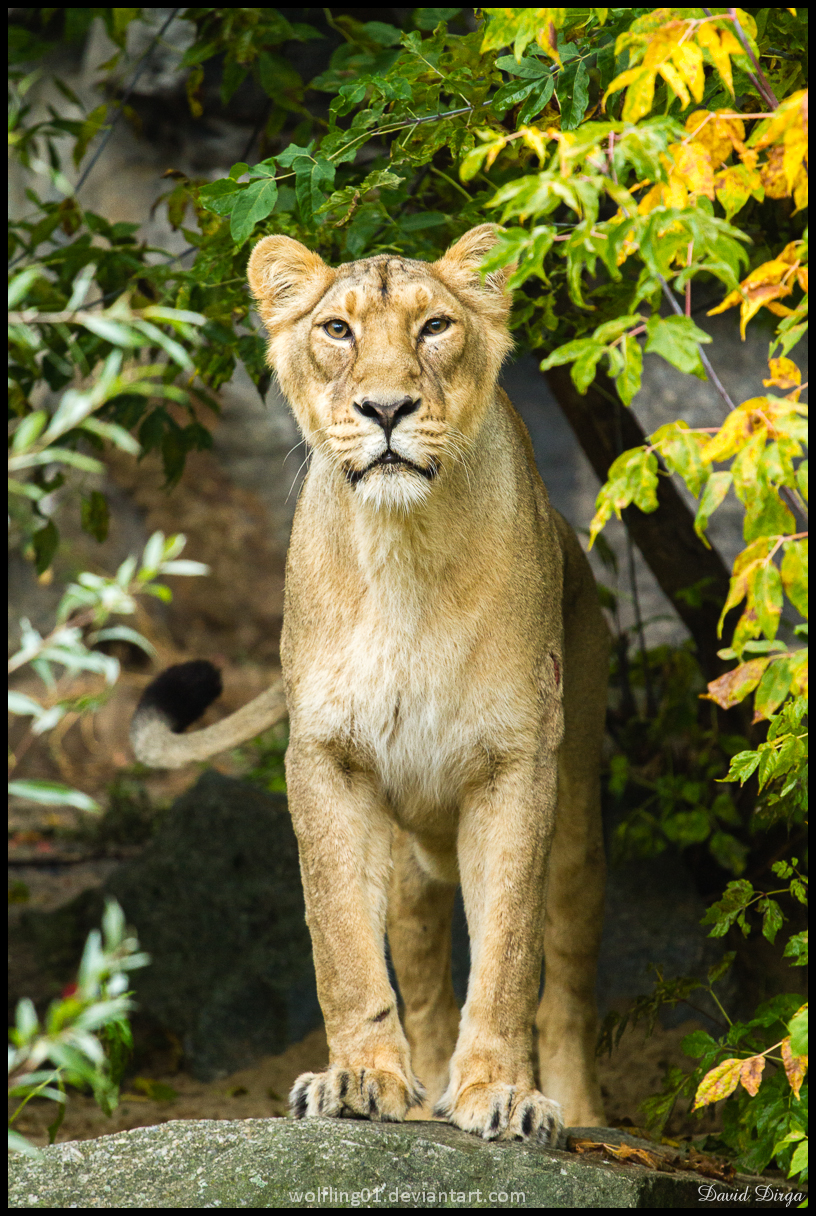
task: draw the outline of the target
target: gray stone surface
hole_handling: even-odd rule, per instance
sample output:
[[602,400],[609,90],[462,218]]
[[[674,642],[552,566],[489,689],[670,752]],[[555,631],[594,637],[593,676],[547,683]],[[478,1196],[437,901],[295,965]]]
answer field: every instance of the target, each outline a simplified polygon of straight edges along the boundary
[[[592,1160],[577,1154],[525,1145],[487,1143],[443,1123],[374,1124],[350,1120],[311,1119],[303,1121],[257,1119],[240,1121],[179,1121],[46,1148],[38,1161],[13,1157],[9,1164],[9,1208],[336,1208],[359,1207],[410,1208],[460,1207],[471,1208],[692,1208],[717,1198],[717,1207],[755,1206],[755,1180],[731,1185],[715,1183],[691,1173],[655,1171],[641,1166]],[[591,1129],[592,1138],[620,1143],[621,1135],[604,1129]],[[750,1191],[742,1201],[731,1198],[742,1190]]]

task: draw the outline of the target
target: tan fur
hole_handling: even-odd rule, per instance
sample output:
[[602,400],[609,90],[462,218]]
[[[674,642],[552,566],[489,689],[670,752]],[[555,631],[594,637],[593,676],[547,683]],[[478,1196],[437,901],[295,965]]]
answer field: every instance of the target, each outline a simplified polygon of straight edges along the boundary
[[[448,1120],[483,1137],[555,1140],[564,1116],[571,1125],[604,1121],[594,1062],[594,987],[604,882],[597,773],[605,704],[607,638],[589,568],[572,531],[550,506],[523,425],[496,380],[508,349],[506,275],[480,276],[479,264],[496,239],[492,225],[470,231],[435,264],[382,256],[333,268],[284,235],[264,238],[252,251],[248,277],[269,335],[268,356],[313,454],[297,508],[288,559],[282,657],[291,732],[286,768],[320,997],[330,1046],[329,1070],[300,1077],[291,1095],[295,1113],[400,1120],[426,1096]],[[450,921],[455,884],[461,880],[473,956],[467,1000],[460,1017],[450,982]],[[407,401],[390,434],[391,451],[410,462],[372,466],[387,449],[386,432],[366,403],[390,407]],[[404,1007],[402,1027],[384,957],[385,920]],[[541,1090],[534,1075],[533,1024],[538,1023]],[[542,956],[546,953],[546,991],[536,1016]]]

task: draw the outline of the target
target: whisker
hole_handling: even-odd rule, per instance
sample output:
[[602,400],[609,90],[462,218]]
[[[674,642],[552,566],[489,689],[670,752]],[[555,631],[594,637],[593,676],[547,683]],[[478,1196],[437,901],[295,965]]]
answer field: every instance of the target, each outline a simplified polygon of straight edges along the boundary
[[310,448],[307,452],[306,457],[298,468],[294,476],[285,500],[285,503],[287,503],[294,487],[303,468],[309,464],[313,454],[316,449]]

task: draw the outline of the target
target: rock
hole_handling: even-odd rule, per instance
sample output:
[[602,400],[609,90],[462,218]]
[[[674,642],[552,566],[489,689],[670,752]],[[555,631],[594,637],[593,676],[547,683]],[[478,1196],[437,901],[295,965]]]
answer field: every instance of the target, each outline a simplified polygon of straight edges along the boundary
[[[13,1156],[9,1166],[9,1207],[148,1208],[303,1208],[325,1207],[612,1208],[623,1207],[684,1208],[700,1206],[716,1197],[717,1207],[758,1206],[757,1185],[763,1180],[739,1178],[730,1184],[714,1182],[695,1173],[656,1171],[642,1166],[593,1160],[573,1153],[513,1143],[488,1143],[441,1122],[381,1124],[352,1120],[310,1119],[298,1122],[286,1119],[252,1119],[240,1121],[179,1121],[46,1148],[38,1161]],[[612,1144],[624,1140],[655,1147],[607,1129],[570,1129]]]
[[53,976],[74,973],[88,932],[99,925],[106,895],[114,895],[137,932],[141,947],[151,955],[152,964],[132,974],[138,1010],[182,1040],[187,1065],[197,1080],[210,1081],[245,1066],[263,1055],[279,1053],[321,1022],[306,924],[296,842],[284,797],[209,770],[173,805],[143,853],[114,872],[99,889],[84,893],[54,913],[24,913],[15,932],[16,948],[33,949]]
[[[598,968],[597,990],[600,1015],[652,990],[655,982],[655,967],[666,979],[690,975],[703,978],[711,967],[722,959],[725,949],[722,939],[711,939],[701,921],[707,907],[683,861],[671,852],[654,857],[629,861],[608,871],[603,930]],[[706,1027],[711,1033],[721,1033],[721,1015],[709,994],[698,990],[693,997],[695,1017],[708,1016]],[[662,1026],[677,1026],[692,1016],[689,1005],[682,1001],[673,1007],[665,1004],[659,1012]],[[717,986],[718,996],[730,1010],[740,998],[733,970]]]

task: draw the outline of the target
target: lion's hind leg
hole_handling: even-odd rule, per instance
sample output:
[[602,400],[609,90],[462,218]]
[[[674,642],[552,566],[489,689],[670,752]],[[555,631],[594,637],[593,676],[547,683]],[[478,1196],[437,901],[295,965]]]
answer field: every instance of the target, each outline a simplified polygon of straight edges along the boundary
[[603,1126],[605,1119],[595,1057],[597,1032],[596,973],[603,918],[605,867],[601,819],[599,770],[605,718],[608,665],[608,637],[591,579],[587,579],[565,614],[564,687],[565,733],[558,760],[558,793],[555,828],[549,866],[544,934],[545,990],[537,1015],[540,1085],[543,1092],[563,1106],[567,1126]]

